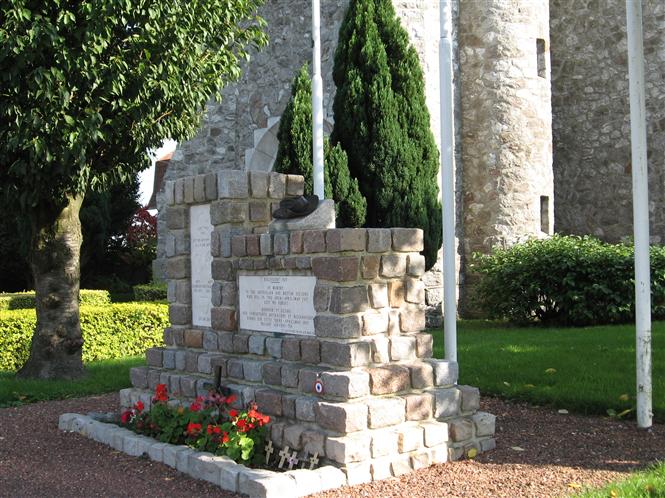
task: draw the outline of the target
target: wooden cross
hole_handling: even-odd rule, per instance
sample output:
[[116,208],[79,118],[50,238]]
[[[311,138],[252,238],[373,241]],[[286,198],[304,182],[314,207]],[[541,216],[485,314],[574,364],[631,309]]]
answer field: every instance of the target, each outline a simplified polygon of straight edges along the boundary
[[278,463],[278,468],[282,469],[284,465],[285,461],[289,456],[289,448],[290,447],[286,446],[279,452],[280,460],[279,465]]
[[299,460],[297,457],[297,452],[295,449],[292,454],[289,458],[288,461],[289,465],[288,466],[289,470],[292,470],[294,466],[298,464]]
[[319,463],[318,454],[319,453],[315,453],[310,459],[310,470],[313,470],[315,466]]
[[273,445],[271,439],[265,447],[266,457],[266,464],[268,464],[271,456],[274,451]]

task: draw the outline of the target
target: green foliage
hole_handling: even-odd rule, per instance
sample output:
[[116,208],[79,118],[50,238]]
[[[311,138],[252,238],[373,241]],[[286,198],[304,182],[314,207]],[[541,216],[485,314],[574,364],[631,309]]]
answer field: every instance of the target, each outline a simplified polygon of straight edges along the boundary
[[[162,341],[163,329],[168,326],[168,306],[164,304],[146,303],[123,303],[100,306],[82,306],[80,314],[82,333],[84,341],[83,352],[83,360],[87,362],[105,359],[110,359],[142,354],[147,348],[160,345]],[[0,370],[15,370],[21,367],[28,358],[32,334],[36,321],[35,310],[20,310],[0,311]]]
[[140,434],[144,434],[157,439],[162,442],[179,445],[186,444],[198,450],[218,455],[226,455],[237,462],[259,464],[263,463],[262,452],[256,449],[262,449],[266,434],[266,424],[270,422],[270,417],[258,412],[254,403],[246,410],[229,409],[229,405],[236,402],[236,395],[226,397],[211,391],[206,397],[199,396],[188,407],[170,405],[166,384],[159,384],[156,388],[150,409],[146,411],[143,402],[139,401],[132,407],[121,414],[122,425]]
[[[0,310],[35,309],[35,295],[34,291],[5,294],[0,293]],[[110,304],[111,300],[109,292],[105,290],[98,290],[80,289],[79,294],[80,304],[88,306],[100,306]]]
[[367,227],[418,227],[424,229],[425,253],[428,267],[434,263],[441,244],[441,209],[438,200],[437,172],[439,168],[438,153],[430,127],[430,120],[425,100],[423,76],[416,51],[409,43],[408,34],[401,26],[390,0],[352,0],[340,30],[339,42],[335,56],[333,76],[337,90],[334,102],[335,125],[331,137],[332,143],[339,143],[348,155],[349,171],[359,182],[360,190],[367,200]]
[[599,489],[588,489],[581,493],[576,495],[576,498],[662,498],[665,494],[665,463],[661,462],[651,466],[645,470],[633,473],[628,477],[606,485]]
[[[533,240],[504,249],[497,250],[491,255],[476,255],[475,270],[482,276],[476,290],[478,306],[491,317],[508,319],[516,323],[538,322],[563,325],[582,325],[626,322],[632,320],[634,315],[634,279],[633,246],[628,244],[608,244],[592,237],[564,236],[555,235],[551,239]],[[665,247],[655,247],[651,247],[652,313],[654,318],[665,319]]]
[[137,301],[162,301],[167,299],[167,287],[165,283],[156,284],[155,282],[150,284],[140,285],[133,286],[134,299]]
[[[277,136],[279,143],[278,152],[274,168],[276,172],[302,175],[305,180],[305,194],[309,195],[313,193],[312,132],[312,108],[311,81],[306,63],[298,73],[292,85],[292,96],[282,116]],[[325,176],[324,195],[335,200],[338,227],[361,227],[365,221],[367,205],[365,200],[360,192],[357,180],[350,175],[346,154],[339,145],[331,146],[327,138],[324,141],[324,170]]]
[[0,75],[3,97],[0,101],[0,187],[2,193],[25,211],[39,207],[52,210],[65,204],[67,196],[84,194],[90,189],[98,191],[129,177],[150,165],[145,149],[158,147],[166,136],[181,141],[191,138],[198,129],[205,104],[212,95],[219,95],[223,84],[240,76],[240,66],[251,48],[264,44],[267,37],[261,32],[262,20],[255,15],[261,0],[195,0],[184,2],[164,2],[156,0],[108,0],[73,2],[58,0],[43,2],[9,0],[0,4]]
[[[470,321],[458,321],[458,359],[461,366],[459,384],[477,386],[484,395],[494,395],[509,399],[517,399],[541,406],[549,406],[578,413],[606,416],[613,411],[618,414],[631,409],[625,418],[635,418],[636,393],[635,368],[635,325],[611,325],[580,328],[516,327],[502,322]],[[665,423],[665,322],[654,321],[652,325],[653,413],[657,423]],[[443,358],[443,332],[434,330],[434,357]]]

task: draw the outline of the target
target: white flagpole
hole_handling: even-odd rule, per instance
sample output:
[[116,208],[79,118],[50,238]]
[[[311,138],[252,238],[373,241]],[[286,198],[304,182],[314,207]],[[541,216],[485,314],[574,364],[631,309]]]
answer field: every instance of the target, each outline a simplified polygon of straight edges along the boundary
[[312,25],[313,59],[312,98],[313,120],[313,193],[318,196],[320,200],[324,200],[324,168],[323,145],[323,87],[321,73],[321,52],[320,29],[320,0],[312,0]]
[[628,61],[629,78],[631,136],[635,262],[636,365],[637,401],[637,422],[639,428],[648,428],[652,426],[652,400],[651,315],[649,240],[648,178],[645,97],[644,63],[641,0],[626,0]]
[[443,284],[444,298],[443,303],[445,360],[457,362],[457,335],[456,322],[457,316],[455,254],[455,204],[454,171],[455,164],[454,149],[454,114],[452,60],[452,17],[450,0],[440,0],[440,41],[439,48],[440,82],[441,159],[443,246]]

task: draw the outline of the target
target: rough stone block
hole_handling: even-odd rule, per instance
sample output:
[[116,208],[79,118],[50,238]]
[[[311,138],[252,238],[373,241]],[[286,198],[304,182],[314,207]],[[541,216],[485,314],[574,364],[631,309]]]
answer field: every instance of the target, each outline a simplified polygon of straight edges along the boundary
[[327,341],[321,341],[321,357],[322,363],[338,366],[349,367],[364,366],[368,364],[370,360],[370,347],[369,343],[365,342],[339,343]]
[[405,427],[398,430],[398,448],[400,453],[404,453],[418,450],[422,448],[424,443],[423,434],[423,429],[419,425],[414,427]]
[[290,232],[290,238],[289,242],[290,252],[293,254],[299,254],[303,252],[303,231],[296,231]]
[[282,344],[281,353],[282,359],[293,361],[300,361],[301,357],[300,344],[300,339],[291,337],[287,337],[282,339]]
[[382,458],[384,459],[375,460],[371,462],[371,469],[372,477],[373,481],[376,481],[386,479],[392,477],[391,466],[391,458]]
[[432,387],[434,384],[433,368],[431,364],[427,363],[417,363],[419,364],[410,365],[409,368],[411,372],[411,383],[414,388],[421,389]]
[[391,468],[393,476],[398,477],[402,475],[410,473],[412,471],[410,458],[407,454],[396,458],[391,462]]
[[426,360],[433,368],[435,385],[440,386],[451,386],[456,384],[459,370],[457,362],[453,362],[445,360],[433,359]]
[[193,203],[195,198],[194,195],[194,177],[185,177],[184,180],[184,201],[189,204]]
[[315,407],[318,402],[314,397],[297,397],[295,401],[296,419],[309,422],[313,422],[316,420]]
[[272,234],[268,233],[260,234],[260,253],[265,256],[269,256],[273,254],[273,243]]
[[324,388],[324,393],[328,395],[340,397],[346,399],[356,398],[365,396],[369,394],[369,373],[358,371],[351,371],[347,372],[325,372],[321,374],[321,378]]
[[195,351],[191,351],[187,350],[185,354],[185,370],[188,372],[193,373],[198,371],[198,361],[199,353]]
[[268,196],[269,173],[267,172],[251,171],[249,174],[250,182],[251,196],[255,198],[264,198]]
[[150,348],[146,350],[146,362],[148,366],[161,368],[162,366],[163,351],[162,348]]
[[380,255],[366,255],[362,257],[361,273],[363,279],[371,280],[377,277],[379,273],[380,261]]
[[320,363],[320,344],[318,340],[314,339],[304,339],[300,341],[301,355],[301,360],[306,363],[312,364],[316,364]]
[[416,341],[414,336],[395,336],[390,338],[390,356],[392,361],[414,360],[416,357]]
[[223,170],[217,172],[218,182],[217,189],[219,198],[247,198],[249,194],[249,189],[248,174],[244,171]]
[[318,313],[328,311],[330,303],[331,287],[329,286],[318,284],[315,286],[314,295],[314,305],[315,311],[320,312]]
[[243,360],[243,374],[246,381],[253,382],[262,382],[262,366],[264,362],[259,361],[247,360]]
[[386,366],[367,369],[370,376],[370,392],[374,395],[391,394],[408,390],[411,388],[410,381],[410,373],[408,368],[397,365],[390,365]]
[[286,193],[286,176],[281,174],[275,173],[271,173],[269,183],[268,190],[268,194],[270,198],[277,199],[281,199],[285,197]]
[[333,287],[331,294],[330,311],[334,313],[343,314],[353,313],[365,311],[368,307],[368,295],[366,286],[362,285],[361,286],[345,287]]
[[249,348],[249,353],[257,355],[263,355],[265,352],[265,336],[261,335],[250,335],[248,344]]
[[417,304],[425,304],[425,287],[423,282],[418,279],[406,279],[406,292],[405,297],[406,301]]
[[373,253],[390,251],[391,245],[391,233],[390,229],[367,229],[367,236],[368,240],[367,245],[367,251]]
[[477,412],[472,416],[472,420],[475,425],[476,429],[476,436],[480,437],[487,436],[493,436],[495,433],[496,417],[490,413],[482,412]]
[[424,436],[425,446],[429,448],[440,446],[448,441],[449,428],[447,423],[434,421],[421,423],[424,431]]
[[317,315],[314,319],[315,332],[318,337],[345,338],[351,338],[360,337],[362,330],[362,324],[360,316],[356,315],[340,317],[340,316]]
[[419,358],[431,358],[433,354],[433,338],[431,334],[427,333],[421,333],[416,335],[416,353]]
[[276,362],[267,362],[262,365],[262,372],[263,380],[266,384],[275,385],[281,385],[281,364]]
[[[213,261],[211,267],[211,271],[213,279],[228,282],[235,284],[236,271],[231,261],[217,259]],[[222,294],[222,300],[225,298]]]
[[288,174],[286,181],[286,194],[289,196],[299,196],[303,195],[304,191],[304,178],[302,175],[298,175]]
[[421,277],[425,272],[426,267],[425,262],[425,258],[423,255],[415,254],[409,254],[408,259],[407,272],[409,276],[416,277]]
[[301,440],[302,433],[305,431],[305,426],[298,424],[294,424],[285,427],[283,437],[283,444],[294,450],[298,450],[302,449]]
[[227,365],[227,373],[229,377],[241,380],[244,378],[243,369],[243,363],[241,359],[233,358],[228,360]]
[[218,349],[218,345],[217,334],[216,332],[208,331],[203,332],[203,349],[210,351],[214,351]]
[[257,389],[255,393],[255,400],[259,408],[264,412],[271,415],[280,416],[283,414],[282,407],[282,396],[280,392],[269,389]]
[[449,388],[438,388],[431,391],[435,397],[435,411],[434,415],[436,419],[455,416],[459,414],[461,406],[461,395],[459,390],[453,386]]
[[423,451],[425,452],[418,453],[411,455],[411,465],[414,470],[418,470],[429,467],[432,463],[431,458],[431,451]]
[[285,255],[289,253],[289,233],[275,233],[273,239],[273,250],[275,255]]
[[297,397],[297,395],[284,395],[282,398],[282,409],[284,417],[292,420],[296,418],[295,411],[295,400]]
[[283,364],[281,370],[281,384],[286,387],[297,388],[299,384],[299,367],[296,365]]
[[249,349],[249,336],[245,334],[235,334],[233,337],[233,353],[248,353]]
[[396,425],[404,422],[405,418],[405,399],[397,397],[387,397],[383,398],[371,398],[367,400],[368,410],[368,426],[373,429],[386,427]]
[[166,270],[166,274],[167,278],[172,279],[186,279],[190,277],[191,266],[190,257],[188,256],[178,256],[180,257],[169,258],[167,259]]
[[296,260],[296,268],[299,269],[311,269],[311,258],[306,256],[302,256],[304,257],[297,257]]
[[169,307],[169,319],[172,325],[186,325],[190,323],[192,314],[191,306],[187,305],[171,304]]
[[247,255],[246,242],[246,237],[243,235],[234,235],[231,240],[231,249],[233,257],[243,257]]
[[404,305],[405,291],[404,282],[400,280],[397,280],[389,282],[388,286],[389,302],[391,307],[395,308],[399,308],[403,303]]
[[187,329],[184,333],[185,346],[189,348],[193,348],[200,349],[203,347],[203,331],[196,329]]
[[339,403],[319,402],[315,406],[316,420],[321,427],[342,433],[350,433],[367,429],[367,422],[368,410],[366,404],[356,403]]
[[182,394],[187,397],[192,397],[190,398],[196,397],[197,393],[197,379],[193,377],[185,376],[181,376],[180,381],[180,386]]
[[482,452],[488,451],[492,450],[496,448],[496,439],[492,438],[488,439],[486,439],[482,441],[480,441],[480,448]]
[[373,308],[383,308],[389,306],[388,286],[384,283],[376,283],[368,285],[369,291],[369,295],[371,304]]
[[326,232],[326,242],[328,252],[357,251],[364,251],[366,246],[366,230],[361,228],[342,228],[338,229],[331,229]]
[[347,256],[345,257],[316,257],[312,258],[312,269],[314,276],[323,280],[327,280],[339,282],[348,281],[354,281],[358,278],[359,260],[358,256]]
[[478,388],[466,385],[462,385],[457,387],[459,388],[461,395],[461,409],[463,413],[470,412],[474,412],[480,408],[480,393]]
[[423,240],[423,233],[422,229],[412,228],[392,228],[392,247],[394,251],[411,252],[418,252],[422,251],[424,247]]
[[[212,328],[216,330],[229,331],[235,331],[237,322],[235,309],[223,307],[213,307],[211,310],[211,320]],[[220,344],[220,349],[226,351]],[[221,336],[218,340],[221,340]]]
[[134,367],[130,369],[130,378],[132,386],[137,388],[148,389],[148,367]]
[[185,202],[184,197],[184,178],[178,178],[174,183],[174,204],[182,204]]
[[386,363],[390,362],[389,349],[390,351],[390,342],[388,338],[383,335],[380,335],[372,337],[371,347],[372,361],[375,363]]
[[256,256],[260,255],[260,251],[259,240],[260,235],[256,234],[251,234],[246,236],[246,248],[248,256]]
[[[228,353],[233,353],[233,340],[234,334],[229,331],[219,333],[218,338],[218,346],[220,351]],[[213,321],[213,328],[215,324]]]
[[354,434],[339,437],[327,437],[325,445],[325,453],[328,458],[339,463],[344,463],[364,461],[370,459],[370,448],[371,436],[365,432]]
[[198,452],[194,452],[189,455],[188,460],[188,474],[196,479],[204,480],[219,486],[219,476],[220,470],[214,455],[210,453]]
[[318,253],[326,251],[325,235],[325,231],[319,230],[308,230],[303,232],[303,252],[308,253]]
[[416,421],[425,420],[431,418],[433,414],[433,398],[431,394],[427,393],[423,393],[421,394],[412,394],[405,396],[406,404],[406,419],[410,421]]
[[394,429],[387,430],[375,431],[372,432],[371,452],[373,458],[378,458],[383,456],[394,455],[398,452],[398,434]]
[[211,224],[216,226],[231,223],[240,223],[244,222],[248,219],[247,204],[244,202],[236,202],[229,200],[222,200],[211,203],[210,210]]
[[299,376],[299,382],[298,389],[300,392],[315,394],[315,382],[320,376],[322,372],[320,369],[313,367],[311,368],[304,368],[300,369]]
[[389,314],[387,310],[382,310],[377,312],[373,311],[369,311],[363,315],[363,334],[366,335],[383,334],[387,332],[389,324]]
[[203,202],[206,200],[205,189],[205,175],[198,175],[194,177],[193,190],[193,197],[195,202]]
[[189,219],[189,211],[187,206],[168,206],[166,209],[166,214],[165,218],[166,220],[168,230],[184,229],[188,227]]
[[368,462],[359,462],[355,463],[349,463],[342,469],[345,473],[347,482],[350,487],[358,484],[362,484],[370,482],[372,478],[371,474],[370,463]]
[[251,201],[249,204],[249,220],[255,222],[268,222],[271,218],[270,207],[269,203],[261,201]]
[[295,485],[294,489],[297,489],[300,496],[305,496],[317,493],[321,490],[321,476],[318,474],[308,469],[302,469],[302,468],[285,472],[285,474],[289,476],[295,480]]
[[400,311],[400,327],[401,331],[407,333],[423,331],[426,327],[426,315],[424,310],[420,309],[409,309]]
[[268,337],[266,340],[266,347],[268,354],[274,358],[282,358],[282,339],[278,338]]
[[304,430],[301,436],[301,443],[302,449],[311,455],[318,453],[319,457],[324,456],[325,454],[325,445],[326,435],[322,432],[311,430]]
[[389,254],[381,256],[381,276],[389,278],[403,277],[406,271],[406,255],[400,254]]
[[460,442],[470,440],[473,436],[473,423],[471,420],[460,418],[449,421],[449,430],[450,436],[453,442]]
[[239,493],[248,495],[253,498],[282,498],[291,494],[295,486],[295,479],[291,476],[281,473],[276,473],[258,470],[259,469],[247,469],[241,471],[238,477],[238,491]]
[[328,465],[314,470],[311,472],[317,473],[320,477],[322,485],[321,486],[321,491],[324,491],[341,487],[347,484],[346,476],[343,471],[333,466]]

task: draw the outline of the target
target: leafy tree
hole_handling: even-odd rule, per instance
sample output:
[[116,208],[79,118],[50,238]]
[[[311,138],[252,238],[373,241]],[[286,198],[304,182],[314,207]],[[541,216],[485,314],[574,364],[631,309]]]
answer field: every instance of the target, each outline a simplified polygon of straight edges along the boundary
[[181,141],[190,138],[198,129],[206,101],[213,95],[218,95],[223,82],[239,78],[241,61],[247,57],[250,49],[266,42],[256,10],[262,0],[122,0],[68,1],[6,0],[0,6],[0,192],[15,210],[14,215],[28,219],[31,227],[30,258],[36,293],[37,322],[28,361],[17,374],[24,377],[73,378],[83,374],[78,299],[80,268],[79,256],[82,239],[79,213],[86,191],[101,191],[149,166],[145,150],[159,145],[166,136]]
[[[276,172],[303,175],[305,179],[305,194],[313,194],[312,136],[312,104],[311,81],[306,63],[300,70],[293,82],[291,98],[281,118],[278,133],[279,146],[275,166]],[[357,180],[350,175],[346,154],[339,145],[331,146],[326,137],[324,143],[324,193],[326,198],[333,198],[336,203],[337,227],[358,227],[364,224],[366,213],[366,202],[359,189]]]
[[401,25],[390,0],[352,0],[340,30],[339,41],[335,56],[333,76],[337,89],[334,102],[335,125],[331,137],[332,143],[341,145],[348,155],[350,173],[359,180],[360,190],[367,200],[367,226],[386,227],[396,226],[419,227],[424,230],[425,251],[428,267],[434,263],[441,243],[441,212],[438,194],[437,176],[439,165],[437,148],[430,128],[429,114],[425,101],[423,76],[416,51],[409,43],[408,35]]

